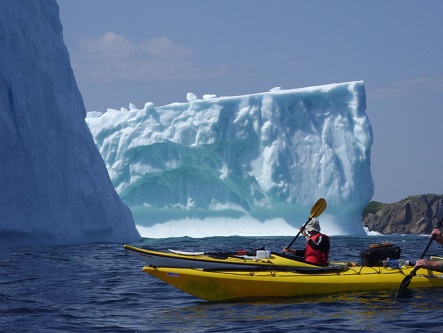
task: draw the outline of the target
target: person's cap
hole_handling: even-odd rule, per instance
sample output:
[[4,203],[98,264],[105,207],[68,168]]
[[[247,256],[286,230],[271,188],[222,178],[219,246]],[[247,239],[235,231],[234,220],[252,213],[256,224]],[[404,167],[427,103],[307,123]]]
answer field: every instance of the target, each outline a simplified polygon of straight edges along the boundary
[[311,231],[315,231],[320,232],[321,228],[320,227],[319,221],[315,218],[312,218],[307,224],[305,228],[305,230],[309,232]]

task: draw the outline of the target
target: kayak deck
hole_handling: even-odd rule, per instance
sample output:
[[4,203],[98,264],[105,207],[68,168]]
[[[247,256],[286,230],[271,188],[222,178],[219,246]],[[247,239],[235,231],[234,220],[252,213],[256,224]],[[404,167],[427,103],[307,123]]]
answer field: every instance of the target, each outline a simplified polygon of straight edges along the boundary
[[[303,262],[303,258],[268,252],[267,256],[241,255],[237,255],[233,253],[222,252],[218,253],[188,252],[169,250],[171,252],[165,252],[140,248],[129,245],[124,245],[125,249],[149,266],[164,267],[197,268],[206,269],[233,269],[231,270],[244,269],[250,267],[263,267],[267,268],[288,267],[296,267],[302,269],[311,270],[324,269],[324,267]],[[336,269],[336,266],[343,266],[347,263],[340,263],[336,262],[326,267],[329,269]]]
[[[202,269],[142,267],[145,272],[189,294],[207,301],[225,301],[263,298],[284,297],[293,297],[311,295],[337,293],[354,291],[397,290],[405,276],[409,274],[413,268],[412,266],[401,268],[390,269],[382,267],[349,267],[333,271],[324,271],[312,274],[306,273],[297,269],[293,271],[262,270],[238,271],[206,271]],[[411,281],[410,288],[420,288],[443,287],[443,273],[423,269],[419,269],[416,276]]]

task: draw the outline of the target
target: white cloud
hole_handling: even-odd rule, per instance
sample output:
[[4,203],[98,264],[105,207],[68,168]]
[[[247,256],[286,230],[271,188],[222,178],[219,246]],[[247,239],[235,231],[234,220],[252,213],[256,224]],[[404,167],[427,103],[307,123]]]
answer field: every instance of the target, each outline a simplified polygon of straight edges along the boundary
[[162,58],[162,57],[175,59],[184,58],[192,56],[192,52],[179,44],[175,44],[166,37],[160,37],[145,41],[140,44],[140,49],[153,57]]
[[161,37],[145,40],[139,43],[135,43],[111,31],[97,38],[91,37],[85,37],[79,40],[76,49],[73,53],[71,61],[77,77],[82,77],[89,80],[102,81],[129,80],[137,80],[141,81],[195,78],[202,76],[202,70],[192,62],[192,51],[181,45],[176,43],[165,37]]

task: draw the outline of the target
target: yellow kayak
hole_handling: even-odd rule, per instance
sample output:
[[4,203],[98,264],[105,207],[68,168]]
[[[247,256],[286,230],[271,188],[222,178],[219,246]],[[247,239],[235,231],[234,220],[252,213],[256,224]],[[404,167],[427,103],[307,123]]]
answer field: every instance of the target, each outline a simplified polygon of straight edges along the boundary
[[[303,258],[279,254],[264,250],[254,250],[253,253],[243,253],[247,251],[210,253],[200,252],[187,252],[171,250],[166,252],[140,248],[129,245],[123,245],[127,251],[141,260],[148,266],[159,267],[169,267],[190,268],[236,270],[236,269],[252,267],[266,267],[270,268],[285,267],[295,267],[308,270],[315,270],[322,266],[315,265],[304,262]],[[333,262],[327,267],[332,270],[334,267],[344,263],[336,263]]]
[[[414,267],[406,266],[402,268],[393,268],[358,266],[356,267],[346,267],[309,273],[297,269],[292,271],[276,270],[211,271],[200,269],[178,268],[168,268],[142,267],[145,272],[189,294],[204,300],[214,301],[242,300],[279,297],[294,297],[308,295],[338,293],[354,291],[397,290],[405,276],[409,274]],[[418,288],[443,287],[443,273],[423,269],[419,269],[411,281],[409,287],[413,289]]]

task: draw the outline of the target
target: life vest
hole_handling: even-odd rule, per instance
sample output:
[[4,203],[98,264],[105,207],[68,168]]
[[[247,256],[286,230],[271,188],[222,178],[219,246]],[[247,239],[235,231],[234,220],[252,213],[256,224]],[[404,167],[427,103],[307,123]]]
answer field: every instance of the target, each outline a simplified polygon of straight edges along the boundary
[[[314,264],[326,266],[328,263],[328,257],[329,251],[325,252],[313,249],[310,245],[308,241],[306,245],[305,256],[305,261]],[[319,233],[314,235],[311,238],[312,241],[316,242],[317,240],[320,236],[327,237],[326,235],[323,235]]]

